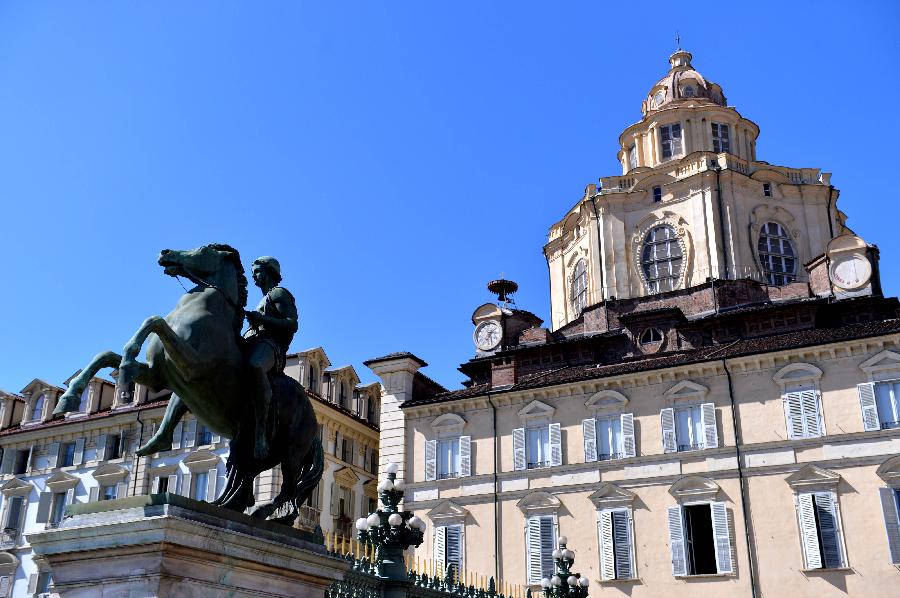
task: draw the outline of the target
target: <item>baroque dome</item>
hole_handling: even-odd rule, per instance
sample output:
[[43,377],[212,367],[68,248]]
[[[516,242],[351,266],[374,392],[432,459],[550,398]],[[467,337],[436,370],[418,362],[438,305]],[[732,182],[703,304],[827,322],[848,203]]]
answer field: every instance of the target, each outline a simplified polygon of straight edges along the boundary
[[710,102],[722,106],[726,106],[726,99],[720,86],[707,80],[691,66],[692,53],[679,49],[669,57],[670,71],[652,87],[641,108],[644,114],[667,107],[674,102],[678,102],[695,100]]

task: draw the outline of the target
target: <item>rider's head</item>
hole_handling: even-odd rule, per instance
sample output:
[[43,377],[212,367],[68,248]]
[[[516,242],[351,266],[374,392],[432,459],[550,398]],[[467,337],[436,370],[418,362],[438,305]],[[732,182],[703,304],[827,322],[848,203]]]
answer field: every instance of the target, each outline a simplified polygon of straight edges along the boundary
[[261,267],[275,284],[279,283],[282,279],[279,262],[273,257],[269,256],[262,256],[253,261],[252,268],[254,271],[256,266]]

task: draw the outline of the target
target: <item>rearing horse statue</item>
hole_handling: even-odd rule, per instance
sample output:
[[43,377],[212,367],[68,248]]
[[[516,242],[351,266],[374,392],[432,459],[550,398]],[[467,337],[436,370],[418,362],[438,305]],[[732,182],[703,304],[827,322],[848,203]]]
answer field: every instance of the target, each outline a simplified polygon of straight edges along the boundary
[[[154,390],[171,389],[173,393],[159,429],[149,441],[136,452],[142,456],[171,449],[174,428],[188,410],[212,431],[231,439],[227,467],[228,481],[222,493],[213,503],[242,512],[255,504],[251,485],[258,474],[280,464],[283,477],[282,488],[272,502],[257,508],[251,515],[265,519],[286,503],[291,503],[292,511],[280,520],[291,522],[320,479],[323,468],[323,449],[317,434],[317,421],[305,389],[296,381],[280,372],[270,376],[273,392],[269,415],[271,419],[268,455],[262,459],[254,458],[253,405],[248,403],[249,393],[245,392],[245,368],[240,334],[247,300],[247,281],[238,251],[225,244],[209,244],[189,251],[163,250],[157,260],[167,275],[186,277],[197,285],[182,296],[174,310],[165,317],[153,316],[147,318],[125,347],[122,355],[109,351],[98,354],[73,380],[58,402],[54,415],[76,410],[84,388],[99,370],[105,368],[118,368],[117,387],[127,399],[135,382]],[[147,363],[138,362],[137,358],[145,341]]]

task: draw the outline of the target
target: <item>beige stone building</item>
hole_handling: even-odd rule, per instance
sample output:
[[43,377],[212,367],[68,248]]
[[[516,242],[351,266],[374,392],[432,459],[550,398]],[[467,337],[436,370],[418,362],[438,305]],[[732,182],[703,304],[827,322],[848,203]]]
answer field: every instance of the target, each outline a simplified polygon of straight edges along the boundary
[[[19,392],[0,392],[0,596],[51,596],[52,576],[33,560],[27,534],[58,525],[67,505],[158,492],[170,492],[208,501],[224,488],[228,443],[189,415],[175,428],[172,450],[137,458],[135,449],[150,438],[165,412],[170,392],[153,393],[138,384],[131,403],[120,403],[114,382],[97,377],[85,389],[80,409],[61,420],[49,419],[63,388],[36,378]],[[349,534],[355,516],[369,511],[376,497],[375,484],[378,456],[380,384],[361,384],[352,365],[333,369],[322,347],[287,355],[286,373],[304,384],[312,400],[325,450],[325,470],[318,488],[302,507],[294,525],[304,529]],[[281,486],[281,476],[278,467],[257,477],[255,495],[257,502],[271,501]]]
[[448,391],[418,371],[427,363],[410,353],[396,353],[365,362],[383,380],[381,462],[396,461],[407,487],[406,506],[431,524],[417,556],[466,571],[535,587],[552,574],[552,554],[560,534],[577,553],[576,569],[591,579],[591,596],[900,596],[900,323],[897,299],[882,297],[878,276],[878,252],[848,229],[829,176],[815,169],[773,166],[756,158],[758,127],[727,104],[721,88],[694,71],[688,51],[672,54],[669,73],[651,88],[642,106],[643,118],[619,137],[623,175],[601,178],[550,231],[545,250],[550,272],[551,322],[547,329],[536,315],[505,302],[483,304],[473,313],[475,356],[459,368],[469,379],[461,390]]

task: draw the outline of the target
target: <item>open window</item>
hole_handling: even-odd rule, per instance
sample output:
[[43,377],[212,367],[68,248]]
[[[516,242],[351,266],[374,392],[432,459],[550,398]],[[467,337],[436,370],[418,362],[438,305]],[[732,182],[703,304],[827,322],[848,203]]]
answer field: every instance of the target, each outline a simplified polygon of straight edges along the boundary
[[673,575],[677,577],[700,575],[730,574],[734,572],[732,539],[728,512],[725,502],[715,501],[720,487],[711,480],[694,476],[687,476],[680,479],[671,487],[670,492],[679,503],[668,508],[669,541],[673,567]]

